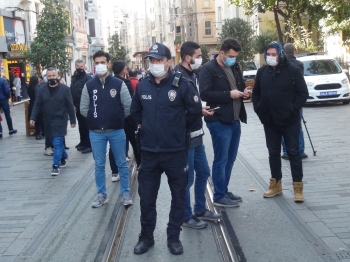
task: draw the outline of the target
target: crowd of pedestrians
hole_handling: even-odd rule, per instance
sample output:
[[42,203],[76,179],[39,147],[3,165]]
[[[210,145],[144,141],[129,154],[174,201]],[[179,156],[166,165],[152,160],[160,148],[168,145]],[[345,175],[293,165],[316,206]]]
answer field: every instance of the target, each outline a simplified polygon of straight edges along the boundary
[[[128,151],[131,144],[135,161],[138,168],[138,190],[141,212],[140,220],[141,230],[133,253],[142,254],[155,244],[154,233],[157,217],[156,204],[162,173],[166,174],[172,198],[167,229],[167,245],[171,254],[178,255],[184,253],[180,237],[182,227],[197,229],[205,228],[209,222],[219,220],[221,215],[207,209],[205,194],[208,179],[211,175],[214,193],[213,205],[227,208],[238,207],[243,198],[228,190],[233,167],[237,156],[241,134],[241,123],[247,123],[247,115],[243,101],[252,98],[253,106],[264,128],[271,172],[270,185],[262,197],[269,198],[282,194],[281,142],[284,148],[282,158],[290,160],[295,202],[304,202],[302,159],[307,157],[301,142],[301,109],[308,96],[306,84],[300,67],[294,57],[295,47],[291,44],[283,45],[278,42],[272,42],[266,46],[264,54],[266,65],[258,70],[254,86],[246,86],[237,58],[242,50],[240,43],[229,37],[222,42],[218,55],[203,66],[200,44],[189,41],[183,43],[180,50],[181,62],[172,70],[171,51],[161,43],[153,44],[145,58],[149,60],[149,69],[140,71],[128,68],[124,61],[119,60],[111,64],[111,57],[107,52],[98,51],[92,56],[96,73],[93,77],[86,72],[85,62],[79,59],[75,61],[75,69],[70,87],[62,83],[57,69],[52,67],[43,70],[41,77],[32,76],[28,86],[28,94],[30,98],[29,115],[30,124],[35,126],[35,136],[38,140],[45,136],[45,154],[53,156],[51,176],[60,175],[60,169],[66,165],[68,158],[64,138],[67,134],[67,121],[74,128],[77,120],[80,134],[76,149],[84,154],[92,152],[95,165],[96,198],[92,201],[92,207],[97,208],[108,203],[106,184],[106,155],[108,148],[113,182],[120,181],[119,185],[123,203],[126,207],[134,204],[130,194],[129,182]],[[10,136],[18,132],[13,129],[8,100],[11,95],[10,86],[5,79],[0,78],[0,106],[5,115]],[[203,118],[210,133],[215,159],[210,170],[203,142]],[[190,189],[194,185],[194,205],[192,210]],[[0,139],[3,136],[0,117]],[[14,77],[14,87],[18,84]]]

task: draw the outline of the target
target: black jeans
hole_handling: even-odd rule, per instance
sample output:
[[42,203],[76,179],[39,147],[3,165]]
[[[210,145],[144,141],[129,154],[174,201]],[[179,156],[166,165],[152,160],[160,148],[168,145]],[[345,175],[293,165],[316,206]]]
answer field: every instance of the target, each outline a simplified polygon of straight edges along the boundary
[[[135,132],[137,127],[131,123],[127,122],[129,121],[124,121],[124,130],[126,137],[127,141],[129,140],[133,149],[133,151],[137,166],[140,166],[141,162],[141,155],[139,151],[138,150],[135,136]],[[117,174],[118,172],[118,168],[115,162],[114,156],[112,150],[109,150],[109,155],[110,167],[112,171],[113,174]]]
[[80,136],[80,144],[83,146],[92,148],[91,147],[88,125],[86,118],[82,115],[81,114],[79,110],[77,110],[76,115],[78,123],[79,132]]
[[278,181],[282,179],[281,160],[281,140],[283,135],[285,142],[290,163],[291,170],[293,182],[301,182],[303,178],[302,162],[301,157],[299,151],[299,145],[300,121],[298,121],[286,126],[278,126],[272,123],[270,124],[264,125],[265,134],[267,147],[269,152],[269,161],[271,172],[271,176]]
[[[161,180],[161,176],[164,171],[168,179],[168,184],[170,188],[172,197],[167,230],[168,239],[177,238],[179,237],[185,214],[185,206],[186,186],[188,181],[187,164],[186,151],[174,152],[165,152],[157,153],[142,151],[142,162],[139,169],[138,178],[139,187],[138,190],[140,198],[141,216],[141,226],[142,232],[152,235],[155,229],[157,216],[156,207],[156,202]],[[162,205],[169,205],[167,203],[162,202]]]

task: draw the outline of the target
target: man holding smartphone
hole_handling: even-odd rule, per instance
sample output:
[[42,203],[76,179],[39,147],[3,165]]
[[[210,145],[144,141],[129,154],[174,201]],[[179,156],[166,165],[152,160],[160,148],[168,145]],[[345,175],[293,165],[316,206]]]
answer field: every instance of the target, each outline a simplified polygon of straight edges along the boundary
[[237,155],[241,131],[240,121],[246,123],[247,117],[244,105],[243,100],[250,97],[250,91],[251,87],[245,87],[241,70],[235,61],[241,50],[240,44],[235,40],[231,38],[226,38],[223,42],[220,49],[220,53],[214,57],[214,59],[205,64],[201,70],[199,77],[199,83],[201,99],[206,102],[211,108],[220,107],[219,109],[215,110],[215,114],[204,117],[206,123],[211,135],[214,152],[214,160],[212,170],[212,178],[214,186],[214,205],[225,207],[237,207],[242,198],[228,191],[228,185],[230,180],[232,168]]
[[[187,154],[188,172],[188,182],[186,188],[186,208],[183,226],[195,229],[201,229],[206,227],[207,223],[201,220],[212,221],[216,221],[222,216],[206,209],[206,202],[205,193],[207,180],[210,175],[210,169],[208,163],[202,138],[204,134],[203,128],[202,117],[203,116],[198,116],[191,127],[189,135],[190,136]],[[200,68],[202,61],[202,55],[200,47],[196,42],[188,41],[183,43],[180,50],[182,61],[174,70],[181,72],[183,78],[185,78],[193,83],[194,88],[199,97],[197,86],[197,75],[193,72]],[[192,212],[190,194],[190,187],[194,184],[195,203],[194,208],[194,215]],[[202,107],[202,115],[205,116],[209,116],[214,114],[214,109],[209,109],[209,105]],[[196,175],[194,178],[194,171]]]

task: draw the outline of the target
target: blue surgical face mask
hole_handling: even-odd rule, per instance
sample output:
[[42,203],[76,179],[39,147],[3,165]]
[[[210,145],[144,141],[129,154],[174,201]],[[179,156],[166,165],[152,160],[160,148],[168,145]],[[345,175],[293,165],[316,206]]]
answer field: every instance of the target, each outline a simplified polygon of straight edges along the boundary
[[236,57],[230,58],[231,57],[227,57],[224,55],[226,58],[226,60],[224,62],[225,65],[230,67],[234,65],[236,62]]

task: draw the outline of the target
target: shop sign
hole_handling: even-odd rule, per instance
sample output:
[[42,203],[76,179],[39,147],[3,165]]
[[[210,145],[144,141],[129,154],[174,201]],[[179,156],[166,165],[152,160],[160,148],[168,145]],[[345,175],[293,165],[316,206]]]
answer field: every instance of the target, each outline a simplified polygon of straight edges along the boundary
[[88,44],[87,35],[86,33],[76,32],[76,44],[77,48],[88,48]]
[[67,46],[66,50],[67,54],[67,59],[71,59],[69,60],[73,59],[73,48],[71,46]]
[[[19,50],[23,55],[23,50],[27,50],[24,21],[19,20],[6,17],[3,18],[4,22],[5,36],[8,50],[11,54],[14,51],[18,52]],[[17,58],[18,54],[14,54]],[[13,57],[13,54],[9,56]]]

